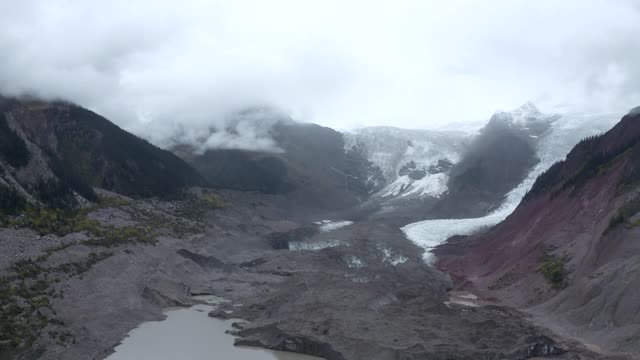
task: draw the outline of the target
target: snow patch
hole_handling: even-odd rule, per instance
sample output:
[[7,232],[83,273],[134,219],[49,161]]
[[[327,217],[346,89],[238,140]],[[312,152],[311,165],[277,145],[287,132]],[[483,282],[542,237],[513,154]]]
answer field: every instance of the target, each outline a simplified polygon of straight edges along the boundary
[[295,251],[306,250],[319,250],[327,248],[335,247],[341,245],[341,242],[337,240],[320,240],[322,241],[308,242],[302,242],[298,241],[289,243],[289,250]]
[[407,149],[404,154],[404,156],[410,156],[414,154],[415,152],[416,151],[414,146],[410,145],[407,148]]
[[513,123],[523,126],[529,122],[529,121],[537,119],[544,116],[532,102],[527,102],[518,108],[514,110],[509,113],[512,117]]
[[350,274],[348,274],[344,276],[349,279],[351,281],[355,283],[368,283],[369,281],[368,277],[356,275]]
[[428,175],[423,178],[419,180],[414,181],[411,185],[411,190],[401,195],[404,196],[408,196],[414,194],[421,196],[427,195],[437,197],[439,197],[443,194],[448,190],[447,184],[450,177],[445,173],[440,173],[438,174]]
[[377,247],[380,252],[381,252],[382,256],[382,261],[386,263],[388,263],[394,266],[396,266],[400,264],[405,263],[408,259],[407,257],[399,254],[395,254],[388,248],[378,245]]
[[323,220],[322,225],[318,229],[322,232],[328,232],[342,228],[353,224],[353,222],[351,221],[337,221]]
[[386,191],[383,195],[383,197],[396,196],[403,192],[409,185],[411,182],[411,180],[408,175],[405,175],[400,177],[395,181],[392,184],[388,185]]
[[365,264],[362,260],[355,256],[351,256],[346,259],[347,266],[350,268],[357,269],[363,268],[365,265]]
[[391,184],[387,186],[383,197],[407,196],[411,195],[440,197],[443,194],[448,190],[447,184],[450,177],[445,173],[440,173],[438,174],[427,174],[424,178],[417,180],[410,179],[408,175],[401,176]]

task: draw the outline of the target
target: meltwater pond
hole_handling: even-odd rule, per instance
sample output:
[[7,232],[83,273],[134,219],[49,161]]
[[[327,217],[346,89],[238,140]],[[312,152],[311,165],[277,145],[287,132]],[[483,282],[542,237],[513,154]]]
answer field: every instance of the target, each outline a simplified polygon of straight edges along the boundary
[[233,345],[234,337],[224,332],[231,328],[231,320],[226,321],[209,317],[207,313],[214,308],[208,305],[197,305],[190,308],[172,310],[166,311],[167,319],[160,321],[148,322],[131,331],[129,335],[106,360],[256,360],[317,360],[321,358],[287,352],[273,351],[264,349],[247,347],[237,347]]

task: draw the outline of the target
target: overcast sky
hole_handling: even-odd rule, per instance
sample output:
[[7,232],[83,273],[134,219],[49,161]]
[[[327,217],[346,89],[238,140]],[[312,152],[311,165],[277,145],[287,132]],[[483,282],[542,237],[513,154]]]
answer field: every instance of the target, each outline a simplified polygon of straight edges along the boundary
[[530,100],[546,109],[559,106],[576,110],[621,112],[640,103],[640,3],[633,0],[465,0],[367,1],[243,0],[213,1],[114,0],[106,1],[72,0],[0,0],[0,92],[11,95],[27,92],[42,96],[68,99],[99,112],[124,127],[139,132],[151,121],[156,135],[172,131],[165,124],[202,124],[220,122],[227,112],[250,105],[268,104],[280,107],[298,119],[340,128],[370,125],[391,125],[415,128],[433,128],[448,122],[486,120],[496,109],[508,110]]

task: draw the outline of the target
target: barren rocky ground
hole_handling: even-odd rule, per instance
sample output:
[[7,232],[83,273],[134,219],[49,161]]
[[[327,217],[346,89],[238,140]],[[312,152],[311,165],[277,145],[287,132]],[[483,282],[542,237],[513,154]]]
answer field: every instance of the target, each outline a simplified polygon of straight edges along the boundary
[[[2,258],[5,272],[10,261],[31,259],[34,273],[23,274],[22,282],[32,287],[40,280],[47,282],[43,298],[47,299],[31,320],[38,332],[32,350],[21,353],[20,358],[69,359],[104,359],[130,330],[145,321],[162,319],[164,308],[195,304],[194,295],[211,294],[231,300],[210,316],[241,318],[248,321],[236,325],[239,344],[300,352],[330,359],[521,359],[543,356],[572,359],[594,359],[599,357],[581,345],[563,339],[544,329],[532,325],[520,311],[500,306],[471,307],[449,299],[450,280],[447,275],[425,265],[421,259],[422,250],[408,241],[393,222],[387,223],[378,217],[371,221],[365,216],[352,225],[324,233],[318,223],[326,217],[298,211],[295,216],[279,207],[280,198],[256,193],[225,192],[221,195],[225,206],[219,209],[199,196],[188,201],[124,200],[90,210],[86,218],[97,220],[104,228],[145,229],[148,238],[106,243],[92,240],[91,234],[86,231],[60,237],[53,235],[39,237],[33,230],[5,228],[0,235],[9,257]],[[19,241],[21,236],[37,238],[42,241]],[[39,321],[40,312],[47,322]]]

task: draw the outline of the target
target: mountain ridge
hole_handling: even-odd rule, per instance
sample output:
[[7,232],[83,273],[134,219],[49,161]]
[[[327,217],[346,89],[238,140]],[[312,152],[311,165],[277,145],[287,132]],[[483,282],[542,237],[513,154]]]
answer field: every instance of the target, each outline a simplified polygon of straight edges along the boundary
[[29,98],[4,98],[0,99],[0,132],[3,139],[11,140],[8,144],[0,148],[2,155],[2,185],[29,201],[42,202],[55,207],[73,207],[84,201],[97,201],[93,188],[101,188],[134,197],[164,196],[176,193],[186,187],[207,184],[200,176],[177,156],[123,130],[99,115],[78,106],[61,101],[47,102]]
[[609,132],[585,139],[577,144],[562,161],[555,164],[537,178],[532,188],[512,214],[485,234],[452,239],[434,250],[438,257],[437,266],[448,272],[462,284],[482,294],[491,294],[516,306],[529,308],[547,325],[561,333],[572,334],[584,342],[595,344],[605,352],[620,353],[637,353],[640,349],[634,340],[640,336],[640,318],[624,314],[637,314],[639,310],[635,292],[628,290],[639,285],[636,275],[640,268],[640,248],[635,240],[637,236],[638,188],[640,177],[640,114],[635,110],[626,115]]
[[269,151],[211,148],[198,152],[199,144],[184,143],[175,145],[172,150],[199,171],[214,188],[248,191],[258,191],[269,194],[287,194],[291,198],[290,205],[300,209],[317,207],[336,210],[354,206],[363,201],[378,187],[378,183],[383,181],[379,172],[373,164],[361,155],[357,148],[346,148],[342,134],[332,129],[315,124],[295,122],[285,117],[281,121],[272,121],[266,134],[281,151],[275,152]]

